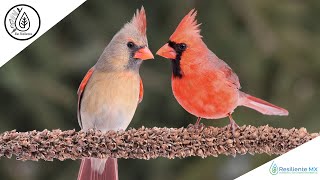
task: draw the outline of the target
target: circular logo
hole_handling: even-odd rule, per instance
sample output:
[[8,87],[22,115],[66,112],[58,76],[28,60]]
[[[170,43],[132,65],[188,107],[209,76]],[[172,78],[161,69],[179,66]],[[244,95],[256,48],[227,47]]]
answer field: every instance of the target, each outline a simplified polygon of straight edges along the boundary
[[4,20],[5,28],[8,34],[13,38],[17,40],[26,40],[30,39],[36,35],[39,30],[40,26],[40,17],[37,11],[32,7],[28,5],[24,4],[20,4],[11,8],[7,13]]

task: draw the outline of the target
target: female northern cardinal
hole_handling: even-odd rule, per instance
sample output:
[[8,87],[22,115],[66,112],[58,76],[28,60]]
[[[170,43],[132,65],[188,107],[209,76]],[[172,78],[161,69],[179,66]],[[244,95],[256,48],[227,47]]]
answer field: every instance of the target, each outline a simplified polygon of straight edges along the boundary
[[245,106],[253,109],[267,115],[288,115],[288,111],[284,109],[252,96],[240,91],[240,85],[238,77],[226,63],[220,59],[211,51],[207,47],[201,38],[199,26],[195,18],[197,11],[191,10],[182,20],[166,44],[157,51],[157,54],[166,58],[171,59],[173,72],[172,77],[172,89],[175,97],[182,107],[190,113],[198,117],[196,124],[199,124],[201,118],[216,119],[229,116],[230,122],[233,132],[236,125],[231,115],[234,110],[237,106]]
[[[152,59],[154,58],[151,52],[148,48],[146,33],[146,15],[143,6],[140,11],[138,10],[129,23],[125,24],[123,28],[116,34],[104,50],[96,64],[88,72],[80,84],[78,91],[78,118],[79,124],[83,130],[96,129],[103,131],[126,129],[132,119],[138,104],[142,101],[143,95],[143,85],[139,73],[139,68],[143,60]],[[78,177],[79,180],[118,180],[117,160],[112,158],[104,159],[90,158],[82,159]]]

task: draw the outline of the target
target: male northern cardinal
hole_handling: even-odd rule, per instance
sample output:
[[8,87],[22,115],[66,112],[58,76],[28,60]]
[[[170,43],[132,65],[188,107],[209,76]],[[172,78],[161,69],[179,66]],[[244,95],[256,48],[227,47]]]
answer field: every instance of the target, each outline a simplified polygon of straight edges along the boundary
[[157,54],[171,60],[172,64],[172,89],[175,97],[181,106],[190,113],[198,117],[196,124],[199,124],[201,118],[213,119],[217,119],[229,116],[232,133],[237,125],[231,115],[237,106],[245,106],[253,109],[267,115],[288,115],[288,111],[284,109],[252,96],[240,91],[240,85],[238,77],[227,64],[216,56],[213,52],[208,49],[206,45],[202,40],[200,33],[200,25],[195,18],[197,13],[195,10],[191,10],[182,20],[166,44],[157,51]]
[[[115,130],[126,129],[132,119],[138,104],[142,101],[143,95],[143,85],[139,73],[139,68],[143,60],[152,59],[154,58],[151,52],[148,48],[146,33],[146,15],[143,6],[140,11],[138,10],[129,23],[125,24],[123,28],[116,34],[104,50],[97,62],[87,73],[80,85],[78,91],[78,118],[79,124],[84,131],[91,129],[97,129],[105,132],[109,130]],[[82,159],[78,177],[79,180],[118,180],[117,159],[109,158],[105,159],[91,158]]]

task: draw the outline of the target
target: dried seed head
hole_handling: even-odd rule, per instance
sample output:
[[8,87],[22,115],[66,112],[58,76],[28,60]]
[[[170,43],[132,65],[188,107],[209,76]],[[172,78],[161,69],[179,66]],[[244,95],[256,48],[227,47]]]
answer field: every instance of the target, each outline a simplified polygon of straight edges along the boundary
[[254,153],[282,154],[320,135],[316,133],[309,134],[305,128],[295,129],[289,129],[275,128],[268,126],[254,127],[249,125],[240,127],[233,135],[228,127],[216,128],[218,127],[206,127],[202,125],[198,127],[191,125],[186,128],[148,128],[142,127],[138,129],[130,129],[127,131],[110,131],[104,134],[100,131],[92,130],[76,132],[75,130],[60,131],[60,129],[51,131],[45,130],[39,132],[33,131],[19,133],[14,130],[5,132],[0,135],[0,156],[11,158],[13,154],[19,160],[32,160],[36,161],[42,159],[49,161],[56,159],[62,160],[69,159],[79,159],[85,157],[91,157],[104,158],[108,157],[121,158],[152,159],[160,157],[175,158],[182,158],[192,156],[199,156],[203,158],[209,156],[218,156],[218,154],[230,155],[234,156],[238,153],[243,154],[249,153],[253,155]]

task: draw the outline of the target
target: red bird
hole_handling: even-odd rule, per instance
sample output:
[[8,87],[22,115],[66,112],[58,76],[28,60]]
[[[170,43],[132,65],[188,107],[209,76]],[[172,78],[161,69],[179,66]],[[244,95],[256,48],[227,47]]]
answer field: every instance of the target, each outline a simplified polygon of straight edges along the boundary
[[[146,34],[146,15],[143,6],[140,11],[138,10],[129,23],[125,24],[123,28],[116,34],[104,50],[97,62],[88,72],[82,81],[78,90],[78,118],[79,124],[84,131],[91,129],[97,129],[103,132],[111,130],[123,130],[127,128],[133,117],[138,104],[142,101],[143,95],[143,85],[139,73],[139,68],[143,60],[152,59],[154,58],[151,52],[148,48],[148,44]],[[104,159],[92,158],[86,158],[82,160],[78,176],[78,180],[118,180],[118,172],[117,159],[111,158]]]
[[237,106],[245,106],[253,109],[267,115],[288,115],[288,111],[284,109],[252,96],[240,91],[240,85],[238,77],[226,63],[215,55],[212,51],[208,49],[206,45],[202,40],[200,33],[200,25],[195,18],[197,13],[195,10],[191,10],[182,20],[166,44],[157,51],[157,55],[170,59],[172,63],[172,89],[175,97],[181,106],[190,113],[198,117],[196,124],[199,124],[201,118],[214,119],[229,117],[233,133],[236,125],[231,115]]

